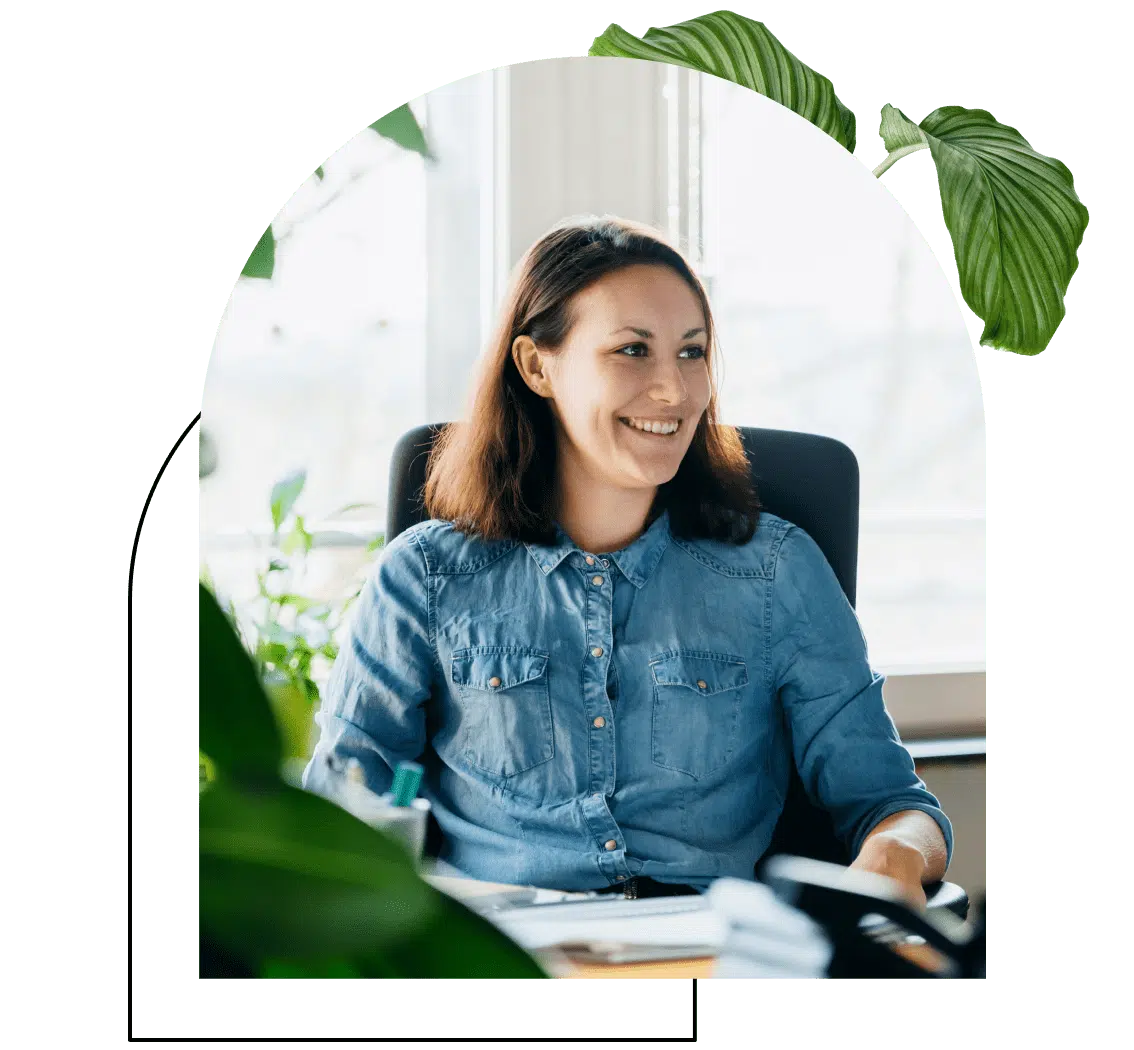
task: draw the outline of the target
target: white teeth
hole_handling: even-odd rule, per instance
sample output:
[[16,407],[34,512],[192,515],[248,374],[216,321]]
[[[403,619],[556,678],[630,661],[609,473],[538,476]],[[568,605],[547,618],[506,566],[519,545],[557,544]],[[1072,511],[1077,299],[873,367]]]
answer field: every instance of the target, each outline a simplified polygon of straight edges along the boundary
[[663,434],[670,434],[675,432],[679,427],[680,421],[675,421],[671,423],[653,422],[641,422],[623,418],[623,422],[632,427],[641,430],[652,433]]

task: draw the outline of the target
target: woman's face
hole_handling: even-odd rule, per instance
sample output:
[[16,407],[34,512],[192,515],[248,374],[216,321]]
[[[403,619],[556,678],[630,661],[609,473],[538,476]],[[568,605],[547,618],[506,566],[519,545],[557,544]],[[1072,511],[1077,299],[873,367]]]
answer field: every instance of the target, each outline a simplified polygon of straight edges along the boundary
[[591,480],[624,489],[651,489],[671,479],[677,471],[710,398],[710,379],[706,359],[706,322],[698,297],[679,274],[665,266],[642,264],[615,271],[576,294],[569,307],[574,324],[558,353],[543,357],[544,375],[550,385],[551,407],[556,421],[561,469],[575,470]]

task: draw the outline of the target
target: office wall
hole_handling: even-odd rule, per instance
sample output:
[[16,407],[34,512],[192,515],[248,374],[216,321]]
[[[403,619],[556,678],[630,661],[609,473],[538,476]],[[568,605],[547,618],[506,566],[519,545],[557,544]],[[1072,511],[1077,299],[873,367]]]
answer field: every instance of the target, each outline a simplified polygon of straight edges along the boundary
[[964,736],[983,736],[985,732],[985,672],[975,671],[887,675],[883,690],[884,701],[904,741]]
[[954,851],[948,879],[963,886],[974,900],[985,887],[985,760],[983,754],[968,753],[955,757],[926,757],[926,753],[956,747],[962,751],[983,749],[986,721],[984,671],[888,675],[883,690],[885,703],[901,737],[914,753],[916,770],[942,804],[954,827]]
[[974,901],[985,889],[986,875],[985,759],[981,758],[949,760],[922,760],[917,763],[917,770],[929,789],[939,800],[954,826],[954,852],[948,875],[948,880],[962,886]]

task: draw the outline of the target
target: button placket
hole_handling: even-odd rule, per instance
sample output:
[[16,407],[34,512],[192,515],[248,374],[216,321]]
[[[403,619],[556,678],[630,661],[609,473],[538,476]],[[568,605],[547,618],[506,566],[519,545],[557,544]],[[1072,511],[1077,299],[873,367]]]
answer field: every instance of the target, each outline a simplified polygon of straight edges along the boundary
[[599,808],[599,844],[610,839],[610,832],[618,830],[610,825],[610,816],[604,800],[606,791],[612,790],[614,765],[614,743],[613,725],[610,721],[612,710],[607,692],[611,646],[613,585],[607,575],[596,569],[600,559],[584,552],[577,564],[582,568],[586,593],[584,605],[584,627],[587,646],[583,671],[584,699],[589,758],[586,785],[580,784],[587,792],[589,802]]

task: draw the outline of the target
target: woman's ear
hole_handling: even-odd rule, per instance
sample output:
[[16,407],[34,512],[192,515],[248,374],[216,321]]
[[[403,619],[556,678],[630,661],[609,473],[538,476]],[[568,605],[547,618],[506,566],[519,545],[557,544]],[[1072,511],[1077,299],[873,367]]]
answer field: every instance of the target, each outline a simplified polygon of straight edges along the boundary
[[521,335],[514,340],[511,351],[513,360],[526,385],[541,397],[551,397],[550,383],[544,372],[544,367],[548,358],[540,351],[530,336]]

